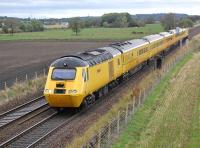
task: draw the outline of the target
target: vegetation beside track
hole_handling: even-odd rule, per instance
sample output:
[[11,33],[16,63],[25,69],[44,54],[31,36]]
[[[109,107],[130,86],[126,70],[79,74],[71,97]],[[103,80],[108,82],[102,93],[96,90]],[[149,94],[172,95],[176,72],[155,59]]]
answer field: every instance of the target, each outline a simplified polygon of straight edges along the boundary
[[7,88],[4,90],[0,91],[0,106],[10,101],[15,100],[19,100],[20,102],[20,98],[24,97],[29,94],[33,94],[38,92],[42,88],[43,88],[45,83],[46,77],[42,76],[40,77],[36,78],[38,79],[29,80],[22,82],[15,83],[11,88]]
[[[200,144],[200,124],[199,120],[200,114],[200,79],[199,75],[200,71],[200,51],[194,54],[190,53],[176,66],[167,75],[150,95],[147,99],[144,104],[136,113],[124,131],[117,140],[113,147],[184,147],[198,147]],[[193,49],[198,49],[200,43],[196,42],[200,40],[196,38],[192,42]]]
[[81,31],[81,33],[77,36],[73,33],[71,29],[59,29],[47,30],[43,32],[37,32],[17,33],[12,35],[14,36],[7,34],[0,34],[0,41],[4,41],[23,40],[65,40],[74,41],[78,40],[89,41],[95,40],[93,41],[110,40],[125,40],[137,38],[140,38],[147,35],[157,33],[163,31],[163,27],[159,24],[148,24],[144,26],[146,27],[138,27],[118,28],[86,28]]

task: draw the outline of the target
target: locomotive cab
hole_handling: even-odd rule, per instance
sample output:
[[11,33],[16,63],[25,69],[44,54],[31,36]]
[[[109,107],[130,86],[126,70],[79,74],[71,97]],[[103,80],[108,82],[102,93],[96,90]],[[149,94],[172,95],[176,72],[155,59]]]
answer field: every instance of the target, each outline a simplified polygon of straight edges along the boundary
[[52,63],[49,69],[49,73],[48,74],[44,92],[45,97],[50,106],[55,107],[78,107],[80,106],[85,93],[86,79],[87,74],[86,72],[87,68],[87,64],[85,63],[81,60],[75,57],[64,57],[59,59]]

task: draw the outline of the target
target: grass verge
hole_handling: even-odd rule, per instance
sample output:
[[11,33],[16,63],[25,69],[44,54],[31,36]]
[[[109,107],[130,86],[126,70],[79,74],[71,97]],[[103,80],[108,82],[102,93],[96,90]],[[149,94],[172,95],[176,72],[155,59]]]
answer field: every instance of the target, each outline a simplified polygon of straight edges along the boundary
[[13,100],[19,100],[20,102],[20,98],[22,98],[29,94],[33,94],[37,92],[42,88],[43,88],[45,83],[46,77],[42,76],[36,79],[30,80],[23,82],[16,83],[10,88],[8,88],[5,90],[0,91],[0,104],[1,106]]
[[200,114],[200,99],[199,97],[200,79],[199,75],[200,71],[200,53],[197,53],[197,56],[190,53],[176,66],[171,70],[156,88],[149,96],[142,107],[136,112],[133,118],[128,125],[124,131],[117,140],[113,147],[167,147],[198,147],[200,144],[200,124],[199,120]]

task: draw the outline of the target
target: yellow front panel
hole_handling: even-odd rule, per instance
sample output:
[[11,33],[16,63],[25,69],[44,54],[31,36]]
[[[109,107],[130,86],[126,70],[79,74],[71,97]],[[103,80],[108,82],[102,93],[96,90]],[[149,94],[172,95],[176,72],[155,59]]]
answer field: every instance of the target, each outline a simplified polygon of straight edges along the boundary
[[[82,101],[86,94],[85,91],[85,84],[84,80],[82,76],[82,69],[84,68],[76,68],[76,76],[74,80],[52,80],[51,77],[54,67],[50,67],[46,83],[45,90],[48,90],[48,92],[44,92],[45,97],[50,106],[57,107],[79,107],[82,102]],[[55,90],[65,90],[65,93],[63,94],[59,94],[55,93]],[[61,84],[65,86],[63,88],[57,87],[57,84]],[[77,92],[75,94],[71,91],[74,90]]]
[[50,94],[46,94],[45,97],[50,106],[55,107],[79,107],[81,104],[83,100],[83,98],[86,96],[80,95],[74,96],[70,95],[66,95]]

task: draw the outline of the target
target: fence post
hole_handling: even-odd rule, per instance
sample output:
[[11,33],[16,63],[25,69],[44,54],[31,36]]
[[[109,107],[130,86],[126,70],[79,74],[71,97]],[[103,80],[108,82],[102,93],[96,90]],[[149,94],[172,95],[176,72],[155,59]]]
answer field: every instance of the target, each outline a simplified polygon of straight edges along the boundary
[[132,112],[133,114],[135,110],[135,97],[134,95],[133,99]]
[[128,116],[128,110],[129,104],[127,104],[126,108],[125,121],[126,125],[127,124]]
[[110,145],[110,141],[111,133],[111,122],[109,122],[108,125],[108,147]]
[[119,129],[120,119],[120,111],[118,111],[117,124],[117,133],[119,133]]
[[18,83],[18,80],[16,76],[16,83]]
[[6,82],[4,83],[5,91],[7,90],[7,83]]
[[139,107],[141,103],[141,91],[140,89],[139,95],[139,99],[138,102],[139,100],[138,105]]
[[146,97],[146,88],[144,88],[143,93],[143,104]]
[[97,147],[100,148],[101,146],[101,130],[99,130],[98,137],[98,143]]
[[28,75],[26,73],[26,81],[28,81]]
[[46,71],[44,67],[43,72],[44,76],[46,76]]
[[36,71],[35,73],[35,78],[37,79],[38,78],[37,73]]

